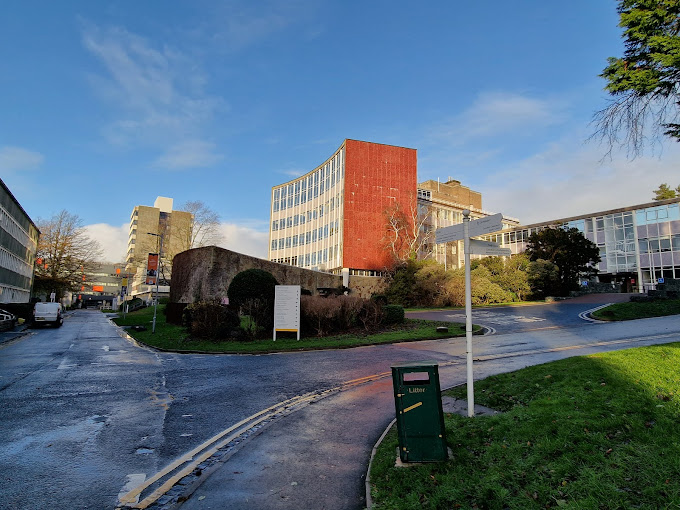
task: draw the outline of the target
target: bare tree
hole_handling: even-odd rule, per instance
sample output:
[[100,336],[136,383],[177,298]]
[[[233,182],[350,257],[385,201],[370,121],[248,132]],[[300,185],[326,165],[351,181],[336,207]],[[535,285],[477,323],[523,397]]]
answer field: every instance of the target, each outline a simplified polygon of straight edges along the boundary
[[385,223],[385,233],[382,240],[385,247],[393,257],[396,266],[410,259],[426,258],[432,253],[432,242],[434,238],[434,230],[431,225],[432,210],[430,206],[418,204],[416,200],[411,200],[407,210],[398,202],[384,211]]
[[98,268],[102,255],[102,251],[100,245],[86,234],[79,217],[63,210],[48,220],[38,220],[37,225],[41,233],[38,244],[35,275],[34,292],[55,292],[59,298],[67,291],[78,291],[82,285],[89,283],[88,275]]
[[218,214],[201,201],[187,201],[179,210],[191,213],[193,216],[191,221],[190,232],[187,249],[205,246],[210,246],[217,245],[223,240],[223,236],[220,230],[220,218]]

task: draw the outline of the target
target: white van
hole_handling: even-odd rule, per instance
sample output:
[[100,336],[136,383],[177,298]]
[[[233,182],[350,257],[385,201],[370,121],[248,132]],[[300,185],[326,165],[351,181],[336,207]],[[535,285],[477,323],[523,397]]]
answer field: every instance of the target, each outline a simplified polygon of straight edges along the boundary
[[46,324],[51,324],[58,328],[63,324],[62,308],[62,304],[55,302],[36,302],[33,313],[33,322],[35,325]]

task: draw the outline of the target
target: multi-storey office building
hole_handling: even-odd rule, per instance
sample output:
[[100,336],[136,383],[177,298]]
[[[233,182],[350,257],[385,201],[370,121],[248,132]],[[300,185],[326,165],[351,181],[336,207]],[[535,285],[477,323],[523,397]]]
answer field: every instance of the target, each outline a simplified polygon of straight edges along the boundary
[[600,248],[601,261],[598,265],[599,281],[623,284],[625,291],[637,290],[641,292],[654,287],[660,278],[680,278],[680,198],[670,199],[524,226],[496,235],[496,240],[516,253],[524,252],[529,236],[533,233],[554,225],[570,228],[576,228]]
[[128,291],[130,295],[150,292],[151,288],[144,284],[148,253],[160,253],[161,283],[163,292],[168,292],[167,283],[171,277],[171,265],[173,257],[178,253],[190,249],[192,229],[193,215],[189,212],[173,210],[173,198],[157,197],[153,207],[145,206],[136,206],[131,213],[129,233],[128,250],[126,260],[126,272],[135,275]]
[[382,238],[385,228],[385,210],[396,205],[407,211],[416,206],[417,154],[415,149],[405,148],[347,139],[325,162],[303,176],[273,188],[271,196],[269,260],[301,267],[339,273],[345,268],[351,274],[371,275],[382,270],[391,263],[391,256],[384,248]]
[[39,235],[39,230],[1,179],[0,180],[0,303],[15,303],[29,302],[34,275],[34,265]]
[[[482,198],[481,193],[471,190],[456,180],[450,179],[443,183],[431,180],[419,183],[417,193],[420,216],[424,218],[423,229],[427,241],[420,253],[421,258],[432,258],[436,260],[447,268],[459,268],[464,266],[463,240],[442,244],[434,244],[434,232],[438,229],[463,222],[463,210],[470,210],[470,219],[472,220],[495,214],[482,209]],[[503,229],[516,228],[519,224],[519,220],[511,217],[503,216]],[[472,258],[480,258],[473,254]]]

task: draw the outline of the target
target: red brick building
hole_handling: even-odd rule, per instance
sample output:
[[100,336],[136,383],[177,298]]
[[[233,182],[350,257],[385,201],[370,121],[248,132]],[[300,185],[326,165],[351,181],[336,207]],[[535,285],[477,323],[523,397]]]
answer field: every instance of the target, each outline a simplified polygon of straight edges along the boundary
[[391,264],[391,254],[383,247],[386,224],[385,211],[397,204],[406,212],[416,208],[417,192],[417,151],[413,149],[347,139],[325,162],[301,177],[272,188],[269,260],[292,265],[338,273],[344,268],[352,274],[368,274],[383,270]]

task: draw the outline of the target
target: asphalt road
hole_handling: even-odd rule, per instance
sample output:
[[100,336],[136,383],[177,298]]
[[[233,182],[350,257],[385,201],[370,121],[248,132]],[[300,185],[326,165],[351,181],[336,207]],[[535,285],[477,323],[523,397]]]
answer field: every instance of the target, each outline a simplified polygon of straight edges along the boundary
[[[395,363],[428,359],[439,362],[442,387],[456,385],[465,381],[465,338],[349,349],[254,356],[186,355],[152,352],[124,339],[102,313],[82,310],[68,317],[61,329],[42,329],[0,347],[0,481],[3,491],[0,508],[114,508],[127,493],[131,506],[169,507],[173,498],[190,496],[181,508],[304,508],[353,509],[365,506],[363,480],[372,445],[395,415],[389,369]],[[593,324],[577,317],[591,302],[546,308],[546,324],[512,333],[474,337],[475,378],[573,355],[631,346],[680,340],[680,316],[615,324]],[[164,468],[174,462],[178,465],[164,474]],[[137,496],[133,490],[149,483]],[[508,309],[508,315],[517,315],[517,309]]]

